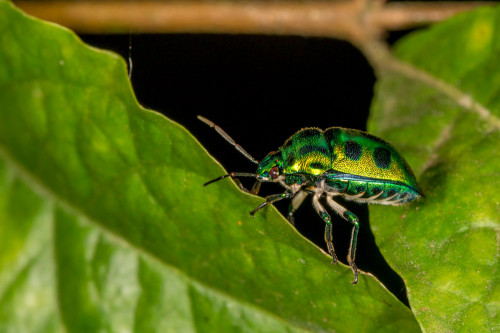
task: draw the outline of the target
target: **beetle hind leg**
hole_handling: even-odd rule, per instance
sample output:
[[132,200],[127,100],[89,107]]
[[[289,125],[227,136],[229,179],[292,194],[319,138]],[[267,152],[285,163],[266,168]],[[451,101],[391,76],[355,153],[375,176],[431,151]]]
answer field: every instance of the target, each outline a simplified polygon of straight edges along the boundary
[[327,247],[329,253],[332,257],[332,264],[337,263],[337,257],[335,253],[334,248],[332,241],[332,223],[330,215],[327,212],[324,207],[320,204],[319,199],[321,197],[321,193],[317,193],[313,195],[312,203],[313,201],[313,206],[318,214],[322,218],[325,223],[325,231],[324,236]]
[[327,195],[326,200],[327,204],[337,213],[343,218],[352,224],[353,226],[350,243],[347,260],[352,270],[354,275],[354,279],[352,284],[356,284],[358,281],[358,276],[357,267],[355,263],[355,257],[356,251],[357,239],[359,228],[359,221],[358,217],[341,205],[336,202],[332,199],[332,195]]

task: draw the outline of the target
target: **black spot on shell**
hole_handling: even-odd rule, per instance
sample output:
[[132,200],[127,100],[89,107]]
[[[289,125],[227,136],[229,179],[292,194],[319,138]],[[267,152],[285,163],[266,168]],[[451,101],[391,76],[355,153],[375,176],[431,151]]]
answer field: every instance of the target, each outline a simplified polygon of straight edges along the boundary
[[380,168],[385,169],[389,168],[389,167],[391,163],[391,155],[390,151],[385,148],[381,147],[376,147],[378,148],[375,148],[373,156],[376,166]]
[[341,134],[342,134],[342,129],[333,127],[335,128],[330,128],[328,129],[324,132],[325,136],[331,147],[332,147],[339,142]]
[[317,152],[325,156],[329,156],[329,152],[326,148],[318,146],[309,145],[305,145],[299,149],[299,155],[303,156],[313,152]]
[[356,161],[360,159],[362,154],[362,149],[360,144],[354,141],[350,140],[346,142],[345,147],[345,155],[350,159]]
[[325,168],[323,164],[319,162],[311,162],[309,166],[314,169],[323,169]]
[[294,155],[291,153],[290,153],[287,158],[287,164],[289,165],[293,165],[295,160]]
[[311,129],[305,129],[297,133],[294,138],[295,140],[299,140],[307,138],[315,137],[319,135],[322,135],[322,133],[320,130],[313,128],[309,128]]

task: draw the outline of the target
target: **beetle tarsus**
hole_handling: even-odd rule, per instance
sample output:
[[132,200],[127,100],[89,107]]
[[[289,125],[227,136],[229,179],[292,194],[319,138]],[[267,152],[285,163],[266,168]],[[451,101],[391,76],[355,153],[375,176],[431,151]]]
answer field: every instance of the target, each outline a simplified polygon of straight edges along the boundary
[[350,264],[352,270],[354,275],[354,280],[350,283],[353,284],[357,284],[358,280],[358,273],[357,268],[354,262]]

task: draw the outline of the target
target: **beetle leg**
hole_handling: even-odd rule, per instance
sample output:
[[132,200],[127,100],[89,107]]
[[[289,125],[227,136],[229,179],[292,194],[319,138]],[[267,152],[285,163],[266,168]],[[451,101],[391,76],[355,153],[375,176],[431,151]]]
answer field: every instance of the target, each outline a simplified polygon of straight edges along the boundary
[[257,180],[256,181],[252,187],[252,188],[250,192],[251,194],[258,195],[262,182],[263,181]]
[[253,217],[256,212],[261,209],[268,205],[281,200],[284,199],[292,198],[294,196],[294,192],[290,191],[292,190],[288,190],[284,192],[279,194],[270,195],[265,198],[266,201],[261,204],[256,208],[249,213]]
[[300,206],[303,202],[306,197],[307,197],[308,193],[303,191],[299,191],[294,197],[291,202],[289,206],[288,211],[287,219],[293,226],[294,224],[294,214],[295,212]]
[[317,193],[313,195],[312,203],[313,201],[313,206],[317,212],[326,224],[324,236],[327,247],[329,253],[332,257],[332,264],[337,263],[337,257],[335,253],[332,241],[332,231],[331,218],[325,209],[319,202],[319,198],[321,197],[321,193]]
[[355,257],[356,251],[357,239],[359,228],[359,221],[358,217],[344,207],[339,204],[332,199],[332,195],[327,195],[326,200],[328,205],[337,213],[343,218],[348,221],[353,225],[349,249],[347,260],[353,272],[354,276],[354,280],[351,284],[356,284],[358,281],[358,277],[357,268],[355,264]]
[[240,189],[241,190],[246,193],[250,193],[250,191],[244,187],[240,180],[237,178],[232,178],[233,180]]

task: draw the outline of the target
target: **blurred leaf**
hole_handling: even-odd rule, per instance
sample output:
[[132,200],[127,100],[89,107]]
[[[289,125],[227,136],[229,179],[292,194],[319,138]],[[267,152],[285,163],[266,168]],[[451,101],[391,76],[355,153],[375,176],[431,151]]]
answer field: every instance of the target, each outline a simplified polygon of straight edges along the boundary
[[370,207],[370,214],[372,229],[382,252],[394,269],[403,277],[408,289],[410,304],[424,330],[435,332],[478,331],[500,331],[500,193],[500,47],[500,8],[485,8],[457,17],[405,38],[396,47],[396,56],[400,59],[381,66],[376,100],[369,125],[370,130],[396,144],[412,166],[426,195],[424,199],[416,204],[389,210],[384,207]]
[[247,213],[263,200],[243,193],[228,180],[204,189],[200,184],[224,172],[185,129],[159,114],[140,108],[133,95],[123,60],[116,55],[84,46],[74,34],[57,26],[26,17],[6,2],[0,2],[0,332],[21,332],[66,331],[70,332],[113,331],[209,332],[260,331],[416,331],[419,327],[412,314],[372,277],[361,275],[359,285],[351,286],[352,273],[348,267],[330,265],[330,258],[302,237],[272,208],[266,209],[254,219]]

